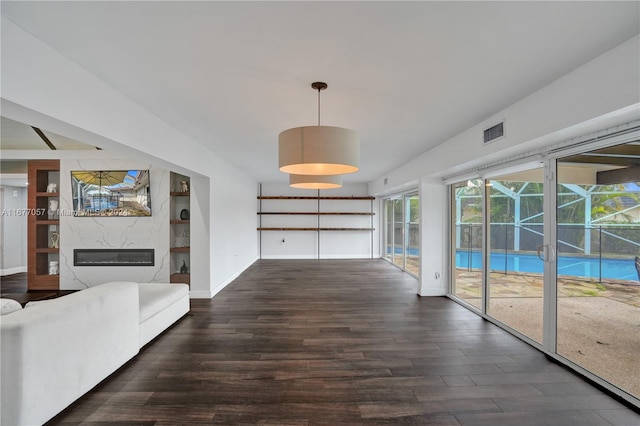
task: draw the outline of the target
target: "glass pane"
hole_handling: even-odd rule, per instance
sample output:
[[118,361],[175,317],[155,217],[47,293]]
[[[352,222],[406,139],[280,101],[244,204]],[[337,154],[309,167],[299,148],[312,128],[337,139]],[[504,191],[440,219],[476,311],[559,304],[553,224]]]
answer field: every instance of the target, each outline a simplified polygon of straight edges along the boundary
[[412,195],[407,195],[405,198],[406,210],[407,210],[406,217],[407,222],[405,226],[406,240],[406,250],[405,248],[406,257],[405,261],[406,265],[406,270],[414,275],[419,276],[420,270],[420,248],[419,244],[420,240],[419,215],[419,198],[417,194]]
[[640,364],[638,357],[640,346],[640,198],[640,175],[631,167],[640,155],[640,144],[636,142],[603,149],[563,159],[558,162],[557,250],[558,254],[557,277],[557,350],[559,354],[634,396],[640,399]]
[[394,232],[394,246],[393,263],[404,269],[404,218],[403,199],[395,199],[392,200],[394,208],[393,214],[394,222],[393,220]]
[[488,241],[489,261],[488,292],[489,300],[487,314],[542,344],[543,322],[543,261],[538,258],[537,251],[543,244],[542,224],[543,220],[543,168],[501,176],[490,180],[487,184],[489,195],[489,236]]
[[477,179],[452,185],[452,221],[454,225],[452,231],[452,253],[454,269],[452,276],[452,293],[480,309],[482,300],[482,232],[483,210],[483,180]]
[[386,198],[385,202],[385,236],[384,234],[385,242],[385,259],[392,261],[393,259],[393,238],[394,234],[393,219],[393,206],[394,208],[393,200],[387,199]]

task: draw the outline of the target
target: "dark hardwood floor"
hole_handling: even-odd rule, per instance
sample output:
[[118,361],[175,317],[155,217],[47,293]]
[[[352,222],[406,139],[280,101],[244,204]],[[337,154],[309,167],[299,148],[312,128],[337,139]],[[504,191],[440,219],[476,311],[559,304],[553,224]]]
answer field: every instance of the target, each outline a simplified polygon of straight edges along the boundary
[[192,300],[189,314],[147,346],[135,358],[49,423],[54,424],[125,424],[148,425],[189,424],[261,424],[265,425],[356,424],[516,425],[640,425],[640,415],[547,358],[538,351],[445,297],[417,297],[416,280],[382,260],[296,260],[276,261],[260,260],[211,300]]
[[0,277],[0,297],[12,299],[17,301],[23,305],[23,306],[30,301],[44,300],[53,298],[74,292],[69,290],[28,290],[27,281],[27,273],[19,273],[6,276]]

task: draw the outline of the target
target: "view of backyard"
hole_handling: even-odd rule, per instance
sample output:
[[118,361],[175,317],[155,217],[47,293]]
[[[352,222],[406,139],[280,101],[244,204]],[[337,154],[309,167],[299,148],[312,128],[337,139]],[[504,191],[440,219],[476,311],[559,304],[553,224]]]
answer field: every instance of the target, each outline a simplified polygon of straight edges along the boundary
[[[621,167],[596,165],[593,157],[576,155],[567,163],[558,162],[556,200],[557,209],[552,220],[555,227],[555,243],[550,247],[544,237],[544,176],[542,167],[485,180],[476,179],[454,185],[452,195],[452,238],[454,274],[452,285],[452,294],[541,345],[543,344],[545,291],[545,265],[553,261],[556,295],[554,307],[557,314],[555,339],[550,350],[637,398],[640,394],[640,365],[636,356],[640,351],[640,203],[640,175],[627,173],[615,183],[595,176]],[[625,162],[629,153],[640,154],[636,143],[625,148]],[[607,161],[604,150],[595,151]],[[607,154],[616,153],[615,148],[608,148]]]

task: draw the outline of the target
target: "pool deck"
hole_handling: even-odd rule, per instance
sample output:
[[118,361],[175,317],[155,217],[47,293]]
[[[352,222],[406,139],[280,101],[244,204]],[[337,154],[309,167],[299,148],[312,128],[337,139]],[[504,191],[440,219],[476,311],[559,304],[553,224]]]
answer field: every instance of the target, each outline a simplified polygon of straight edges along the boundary
[[[613,280],[609,279],[600,283],[593,280],[575,277],[558,276],[558,297],[604,297],[640,308],[640,285],[639,281]],[[528,274],[490,272],[490,289],[492,298],[509,297],[543,297],[543,279],[542,274],[526,273]],[[456,295],[465,299],[479,298],[481,283],[481,271],[468,271],[457,269]]]

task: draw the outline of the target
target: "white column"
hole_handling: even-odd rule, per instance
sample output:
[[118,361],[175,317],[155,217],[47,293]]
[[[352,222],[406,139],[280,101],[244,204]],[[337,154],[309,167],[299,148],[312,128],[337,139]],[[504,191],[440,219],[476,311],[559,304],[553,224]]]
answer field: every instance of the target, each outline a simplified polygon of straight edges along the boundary
[[421,237],[420,241],[421,249],[421,271],[417,294],[421,296],[442,296],[447,294],[448,273],[446,273],[449,254],[446,248],[451,245],[446,241],[449,237],[447,214],[447,186],[440,181],[431,181],[422,180],[420,187],[420,227]]

